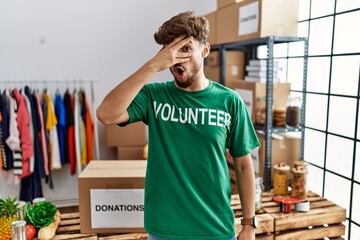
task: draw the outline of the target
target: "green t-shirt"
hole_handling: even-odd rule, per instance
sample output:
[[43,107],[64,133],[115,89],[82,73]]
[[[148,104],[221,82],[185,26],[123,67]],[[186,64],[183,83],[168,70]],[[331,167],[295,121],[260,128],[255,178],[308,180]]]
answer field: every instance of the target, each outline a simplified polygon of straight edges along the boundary
[[254,129],[243,101],[237,93],[217,83],[211,81],[207,88],[200,91],[190,92],[178,89],[173,81],[162,83],[150,83],[145,85],[128,108],[130,123],[142,121],[149,126],[148,161],[145,184],[145,190],[144,225],[147,232],[158,237],[170,239],[229,239],[235,235],[234,215],[230,206],[231,196],[230,180],[225,156],[227,147],[233,157],[243,156],[259,145]]

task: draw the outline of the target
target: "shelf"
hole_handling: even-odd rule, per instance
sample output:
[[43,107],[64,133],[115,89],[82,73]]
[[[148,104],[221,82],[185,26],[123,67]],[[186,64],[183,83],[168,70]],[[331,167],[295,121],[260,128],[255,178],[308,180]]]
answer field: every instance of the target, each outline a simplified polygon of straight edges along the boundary
[[211,49],[214,50],[219,50],[222,48],[224,48],[228,50],[237,50],[246,49],[250,46],[255,46],[266,45],[270,39],[272,39],[274,44],[281,43],[297,42],[302,41],[304,41],[308,38],[301,37],[271,36],[270,37],[266,37],[257,39],[244,40],[244,41],[230,43],[218,44],[211,45]]
[[265,160],[264,165],[264,175],[263,180],[265,190],[270,190],[272,181],[271,177],[272,163],[272,133],[301,132],[301,141],[300,158],[303,159],[304,151],[304,128],[292,129],[284,127],[278,127],[272,126],[273,120],[272,105],[273,107],[273,77],[272,79],[274,68],[274,44],[297,42],[304,42],[303,48],[304,52],[303,56],[304,60],[303,65],[303,77],[301,122],[305,123],[306,89],[307,63],[308,49],[308,39],[304,37],[273,36],[272,36],[241,41],[231,43],[217,44],[211,45],[211,50],[219,51],[220,55],[220,69],[219,73],[220,83],[224,84],[225,80],[225,56],[227,51],[234,50],[245,51],[247,55],[247,60],[254,59],[257,57],[258,46],[266,46],[267,50],[267,70],[266,93],[266,113],[267,117],[265,126],[254,125],[255,130],[261,130],[264,132],[265,142],[264,146],[265,150],[264,157]]
[[[301,128],[292,129],[284,127],[280,127],[274,126],[272,128],[272,133],[280,133],[297,132],[301,132]],[[266,126],[262,125],[260,125],[254,124],[255,131],[256,130],[261,130],[265,132],[266,130]]]

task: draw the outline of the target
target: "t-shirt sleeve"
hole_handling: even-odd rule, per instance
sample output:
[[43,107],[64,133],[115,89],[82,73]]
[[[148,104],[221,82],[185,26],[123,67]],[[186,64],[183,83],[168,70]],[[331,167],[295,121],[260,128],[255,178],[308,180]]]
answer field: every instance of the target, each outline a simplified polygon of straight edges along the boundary
[[129,122],[118,124],[120,126],[125,126],[128,124],[141,121],[147,124],[148,117],[149,99],[149,89],[148,85],[145,85],[136,96],[132,102],[129,106],[127,110],[129,115]]
[[260,144],[255,131],[248,112],[246,106],[240,96],[234,100],[233,120],[231,121],[230,130],[227,140],[227,146],[229,149],[231,156],[236,157],[241,157],[246,155],[250,153],[256,147],[260,146]]

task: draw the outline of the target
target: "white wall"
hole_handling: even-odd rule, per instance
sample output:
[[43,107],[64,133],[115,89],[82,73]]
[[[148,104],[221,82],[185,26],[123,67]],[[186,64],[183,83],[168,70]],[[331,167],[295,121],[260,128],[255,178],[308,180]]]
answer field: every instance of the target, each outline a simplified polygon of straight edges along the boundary
[[[153,35],[164,22],[177,13],[188,10],[193,10],[200,14],[206,14],[216,9],[216,0],[183,0],[179,1],[171,0],[78,0],[0,0],[0,80],[20,80],[28,81],[45,79],[50,81],[61,80],[86,79],[95,79],[95,106],[99,105],[104,96],[116,85],[139,68],[143,63],[151,58],[161,48],[153,41]],[[59,201],[63,198],[68,199],[77,198],[77,177],[69,177],[68,168],[55,173],[55,190],[50,192],[44,184],[45,197],[50,200]],[[107,147],[104,126],[98,123],[101,159],[115,159],[115,150]],[[18,188],[8,185],[0,176],[0,196],[18,195]],[[163,81],[168,80],[172,77],[167,70],[156,75],[152,81]],[[0,83],[0,89],[6,87],[4,83]]]

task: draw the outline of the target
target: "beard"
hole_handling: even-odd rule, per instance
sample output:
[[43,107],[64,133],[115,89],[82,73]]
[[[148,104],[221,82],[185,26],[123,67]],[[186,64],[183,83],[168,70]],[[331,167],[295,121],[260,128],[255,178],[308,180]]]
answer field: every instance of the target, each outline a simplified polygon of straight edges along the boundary
[[187,88],[192,85],[198,75],[201,68],[201,64],[197,64],[191,69],[187,71],[185,71],[185,69],[181,68],[184,70],[185,77],[184,75],[183,79],[178,79],[176,71],[177,71],[177,67],[179,67],[182,65],[180,64],[175,64],[174,66],[170,68],[170,71],[174,77],[174,80],[177,86],[184,89]]

